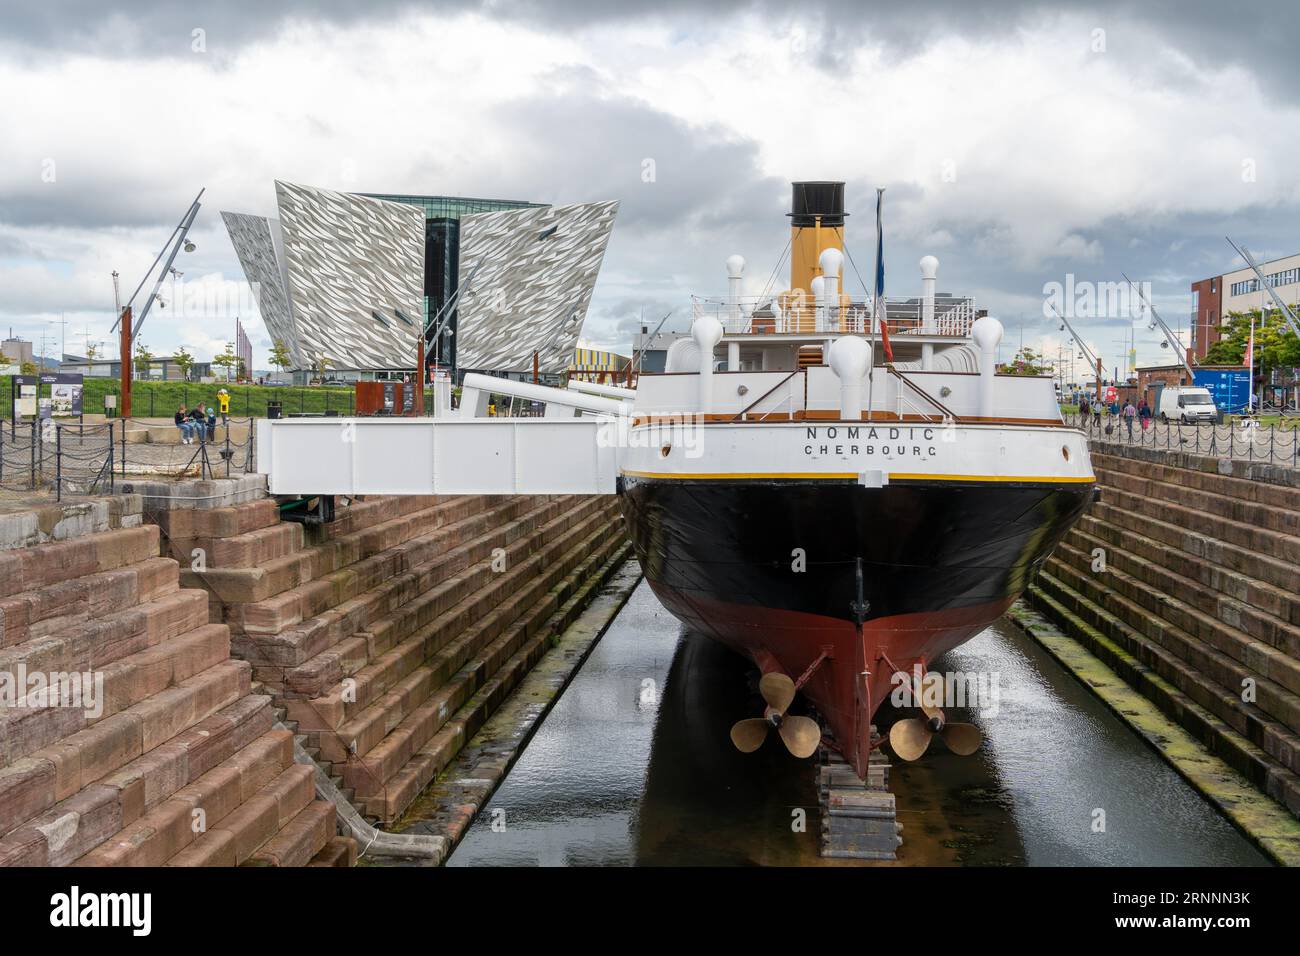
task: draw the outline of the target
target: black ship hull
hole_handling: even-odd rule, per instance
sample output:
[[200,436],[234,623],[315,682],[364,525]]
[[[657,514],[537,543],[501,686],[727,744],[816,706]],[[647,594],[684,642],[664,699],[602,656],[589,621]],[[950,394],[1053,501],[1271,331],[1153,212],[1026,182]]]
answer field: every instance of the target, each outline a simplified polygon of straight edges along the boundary
[[622,500],[627,525],[647,579],[664,605],[685,624],[751,657],[763,671],[778,669],[796,678],[824,653],[829,656],[803,688],[830,725],[840,749],[862,774],[867,760],[871,716],[889,695],[896,668],[909,673],[978,633],[1013,604],[1088,503],[1093,482],[905,481],[872,489],[844,479],[702,479],[624,476]]

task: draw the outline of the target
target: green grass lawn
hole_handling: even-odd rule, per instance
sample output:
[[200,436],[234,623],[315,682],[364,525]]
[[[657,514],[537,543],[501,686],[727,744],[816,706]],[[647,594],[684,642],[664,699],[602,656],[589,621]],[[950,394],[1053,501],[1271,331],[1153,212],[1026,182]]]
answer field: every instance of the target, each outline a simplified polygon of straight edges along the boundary
[[[132,388],[133,402],[132,417],[171,417],[180,405],[191,408],[196,404],[218,408],[217,393],[224,386],[231,395],[230,414],[235,417],[266,417],[268,402],[281,402],[284,414],[334,411],[342,415],[352,414],[353,406],[353,391],[350,387],[229,385],[174,382],[135,381]],[[120,383],[116,379],[88,378],[84,380],[83,413],[103,413],[105,394],[119,395]],[[11,394],[7,383],[0,383],[0,415],[7,419],[11,413]],[[48,385],[42,388],[42,396],[48,396]]]

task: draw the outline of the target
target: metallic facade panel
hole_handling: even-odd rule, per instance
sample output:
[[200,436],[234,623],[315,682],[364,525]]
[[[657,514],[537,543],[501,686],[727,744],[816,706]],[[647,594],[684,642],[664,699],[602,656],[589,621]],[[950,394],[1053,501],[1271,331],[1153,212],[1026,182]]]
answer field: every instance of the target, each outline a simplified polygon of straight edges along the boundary
[[277,241],[278,223],[265,217],[222,211],[222,217],[245,275],[257,298],[260,314],[272,340],[283,342],[296,366],[305,365],[297,340],[284,274],[284,266]]
[[475,277],[458,302],[457,364],[462,370],[531,371],[533,351],[539,352],[539,371],[555,375],[568,369],[580,333],[618,207],[617,200],[462,216],[459,272],[462,284]]
[[416,207],[276,181],[276,194],[284,240],[284,256],[298,344],[307,366],[322,355],[334,369],[414,369],[423,302],[424,216]]

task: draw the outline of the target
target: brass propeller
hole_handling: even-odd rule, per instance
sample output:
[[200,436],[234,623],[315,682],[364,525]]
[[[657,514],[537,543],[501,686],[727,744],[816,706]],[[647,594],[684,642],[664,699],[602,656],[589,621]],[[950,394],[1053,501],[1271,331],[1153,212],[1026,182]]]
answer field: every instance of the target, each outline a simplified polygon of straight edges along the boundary
[[734,724],[730,732],[731,739],[739,751],[746,753],[754,752],[761,746],[772,728],[776,728],[781,739],[789,751],[797,757],[806,758],[814,754],[821,740],[821,729],[817,721],[805,716],[786,716],[785,712],[793,701],[796,691],[795,683],[787,675],[770,671],[760,679],[759,689],[766,705],[764,717],[743,719]]
[[[889,735],[890,744],[896,755],[905,761],[913,761],[920,758],[926,751],[933,736],[937,733],[951,751],[962,756],[968,756],[976,752],[982,743],[982,733],[975,725],[961,722],[948,722],[942,708],[929,702],[930,694],[924,692],[920,708],[926,714],[924,718],[909,718],[898,721],[891,727]],[[931,690],[932,682],[942,680],[938,674],[927,674],[922,683],[930,685],[925,691]],[[947,700],[941,683],[934,690],[938,691],[938,699]]]

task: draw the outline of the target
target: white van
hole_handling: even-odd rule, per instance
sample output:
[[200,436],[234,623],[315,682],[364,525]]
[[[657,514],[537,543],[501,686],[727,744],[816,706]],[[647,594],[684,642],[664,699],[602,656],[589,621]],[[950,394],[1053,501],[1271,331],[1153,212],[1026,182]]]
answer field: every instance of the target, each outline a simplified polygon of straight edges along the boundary
[[1176,421],[1180,423],[1195,424],[1207,422],[1214,422],[1217,418],[1217,409],[1207,389],[1203,387],[1185,386],[1166,386],[1160,390],[1157,400],[1156,414],[1160,421],[1165,422]]

